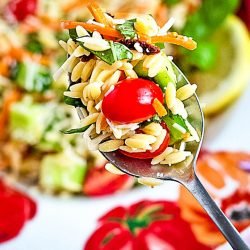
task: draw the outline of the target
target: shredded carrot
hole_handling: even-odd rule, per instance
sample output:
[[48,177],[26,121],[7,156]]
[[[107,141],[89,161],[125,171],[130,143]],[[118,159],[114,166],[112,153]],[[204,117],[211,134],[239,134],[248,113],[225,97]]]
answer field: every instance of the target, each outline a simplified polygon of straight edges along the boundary
[[3,62],[0,62],[0,75],[5,76],[5,77],[9,75],[9,72],[8,65]]
[[0,65],[0,75],[7,77],[9,76],[10,66],[12,62],[11,57],[7,55],[8,56],[4,56],[1,58]]
[[96,21],[102,24],[103,24],[108,27],[109,25],[110,27],[110,24],[101,8],[100,7],[95,1],[94,1],[89,4],[88,3],[88,8],[91,13]]
[[67,20],[61,22],[61,27],[64,29],[72,29],[77,27],[78,25],[83,27],[87,30],[93,32],[93,31],[97,31],[101,34],[105,36],[107,36],[115,38],[122,38],[122,36],[120,32],[113,28],[109,27],[104,27],[100,25],[87,23],[82,22],[68,21]]
[[153,104],[152,105],[159,116],[162,117],[166,115],[167,115],[167,111],[160,101],[156,98],[153,100]]
[[152,43],[165,42],[173,44],[179,45],[190,50],[192,50],[196,49],[197,45],[197,43],[190,38],[180,35],[175,32],[170,32],[166,35],[162,36],[156,36],[150,37],[150,42]]
[[35,61],[36,62],[40,63],[44,65],[50,65],[50,59],[46,56],[43,55],[30,53],[30,52],[22,48],[12,48],[10,51],[9,55],[13,58],[17,60],[18,61],[22,61],[26,58],[29,58]]
[[3,101],[2,109],[0,112],[0,127],[1,135],[4,135],[4,129],[6,129],[6,127],[8,120],[10,109],[12,104],[19,100],[21,97],[21,93],[17,89],[13,89],[7,94]]

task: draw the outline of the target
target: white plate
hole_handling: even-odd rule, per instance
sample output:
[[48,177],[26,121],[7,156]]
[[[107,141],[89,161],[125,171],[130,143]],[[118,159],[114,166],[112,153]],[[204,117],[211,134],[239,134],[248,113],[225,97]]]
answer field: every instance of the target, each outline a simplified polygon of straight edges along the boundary
[[[116,206],[121,205],[129,205],[143,199],[162,199],[175,200],[178,196],[178,183],[169,182],[161,186],[153,189],[147,188],[139,188],[126,193],[106,197],[97,199],[77,198],[71,199],[58,199],[46,196],[36,193],[31,194],[37,202],[38,206],[38,212],[34,219],[26,224],[23,230],[19,236],[8,242],[1,245],[0,250],[79,250],[83,248],[84,243],[96,227],[97,218],[107,211]],[[232,107],[222,114],[210,121],[207,127],[205,134],[204,148],[211,150],[221,150],[250,151],[250,87],[246,92]]]

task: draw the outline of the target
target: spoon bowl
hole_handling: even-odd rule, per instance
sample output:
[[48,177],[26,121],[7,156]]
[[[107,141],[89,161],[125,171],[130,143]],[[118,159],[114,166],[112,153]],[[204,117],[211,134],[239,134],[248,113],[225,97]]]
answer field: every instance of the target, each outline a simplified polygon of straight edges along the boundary
[[[189,156],[186,160],[182,162],[169,167],[165,165],[151,165],[151,160],[145,159],[137,159],[128,157],[122,154],[118,151],[107,153],[102,153],[105,157],[109,161],[119,169],[127,174],[137,177],[147,177],[159,179],[164,180],[172,180],[180,182],[187,182],[191,179],[194,174],[194,168],[201,145],[203,137],[204,127],[204,119],[203,114],[196,94],[190,98],[183,102],[188,113],[189,121],[196,130],[199,136],[200,140],[199,142],[193,141],[186,144],[186,150],[191,152],[193,156]],[[175,74],[178,76],[178,80],[177,87],[181,87],[189,83],[187,79],[174,63],[172,63]]]
[[[123,172],[132,176],[139,178],[143,177],[164,180],[169,180],[178,182],[186,187],[192,194],[206,211],[210,217],[214,222],[232,247],[233,249],[240,250],[249,250],[249,249],[245,242],[242,240],[240,235],[228,219],[212,199],[199,180],[195,171],[197,158],[201,147],[204,131],[204,118],[197,95],[195,93],[191,98],[187,99],[184,104],[187,111],[190,124],[195,128],[199,136],[200,140],[199,142],[194,141],[186,143],[186,149],[192,153],[185,161],[171,166],[161,165],[152,165],[150,159],[137,159],[125,156],[118,151],[107,153],[101,152],[105,158]],[[178,88],[189,83],[186,78],[176,65],[172,63],[174,71],[177,77],[178,82],[177,85]],[[80,118],[84,117],[80,108],[76,108]]]

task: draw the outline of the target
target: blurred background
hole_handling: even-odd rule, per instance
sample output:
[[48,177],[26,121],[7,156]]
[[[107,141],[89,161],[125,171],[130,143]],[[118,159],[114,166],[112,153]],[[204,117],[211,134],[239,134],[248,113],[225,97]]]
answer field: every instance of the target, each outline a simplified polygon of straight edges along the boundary
[[[105,159],[97,152],[88,152],[80,135],[64,135],[59,131],[77,125],[78,119],[73,109],[64,104],[63,93],[67,87],[67,78],[65,74],[58,82],[53,81],[52,75],[65,59],[66,55],[58,44],[59,39],[67,41],[69,35],[60,28],[60,21],[65,19],[83,21],[91,17],[85,5],[92,0],[0,0],[0,250],[77,249],[96,250],[100,249],[163,250],[174,249],[178,250],[229,249],[224,239],[200,207],[187,192],[174,183],[167,183],[153,189],[139,186],[134,178],[128,176],[111,174],[104,169]],[[198,163],[198,171],[202,181],[216,201],[242,234],[246,241],[250,244],[250,134],[249,130],[250,116],[250,70],[250,42],[249,38],[250,22],[250,0],[142,0],[110,1],[96,1],[110,13],[152,13],[161,27],[172,17],[175,21],[171,30],[192,37],[198,44],[198,48],[192,52],[167,44],[166,53],[173,56],[175,61],[191,82],[198,85],[197,91],[204,110],[206,121],[205,141]]]

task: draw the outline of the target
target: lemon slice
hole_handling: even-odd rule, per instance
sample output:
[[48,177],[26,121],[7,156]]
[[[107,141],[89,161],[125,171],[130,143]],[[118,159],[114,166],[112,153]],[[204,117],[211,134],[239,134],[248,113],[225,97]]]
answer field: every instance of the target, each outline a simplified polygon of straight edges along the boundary
[[205,115],[214,115],[229,105],[242,93],[250,79],[250,42],[248,32],[243,23],[235,16],[230,16],[213,36],[213,41],[219,45],[219,52],[216,67],[210,71],[202,72],[198,72],[190,75],[190,80],[198,84],[197,93],[202,104],[204,104],[204,111]]

